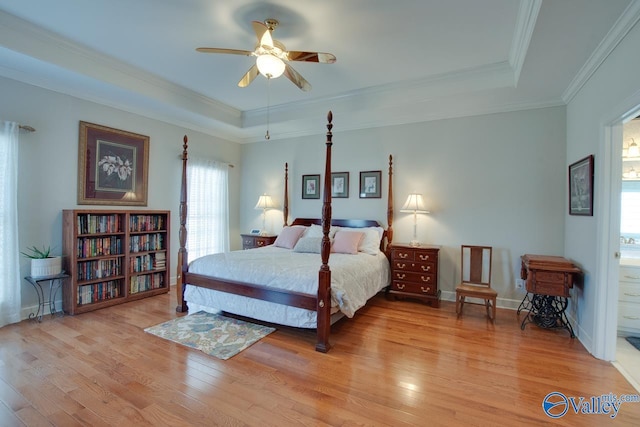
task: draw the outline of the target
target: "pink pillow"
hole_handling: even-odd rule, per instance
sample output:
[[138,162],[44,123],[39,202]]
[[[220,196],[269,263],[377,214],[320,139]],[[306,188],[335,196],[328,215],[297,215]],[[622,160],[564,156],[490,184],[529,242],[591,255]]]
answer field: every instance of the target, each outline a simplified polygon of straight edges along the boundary
[[334,238],[332,248],[332,252],[339,253],[354,254],[358,254],[358,247],[364,235],[365,234],[361,232],[349,231],[338,230]]
[[274,246],[290,249],[294,248],[297,242],[305,230],[305,227],[284,227],[274,242]]

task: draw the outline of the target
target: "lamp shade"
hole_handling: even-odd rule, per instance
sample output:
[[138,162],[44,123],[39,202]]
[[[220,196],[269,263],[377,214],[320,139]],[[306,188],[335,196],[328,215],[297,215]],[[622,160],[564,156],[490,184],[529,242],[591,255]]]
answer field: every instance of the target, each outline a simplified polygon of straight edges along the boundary
[[271,197],[265,193],[259,197],[258,201],[255,207],[255,209],[272,209],[277,207],[277,206]]
[[256,64],[258,69],[261,74],[268,78],[276,78],[282,75],[285,69],[285,65],[283,61],[279,58],[273,55],[269,54],[264,54],[257,57]]
[[405,203],[400,210],[401,212],[408,213],[430,213],[425,207],[422,196],[423,195],[416,193],[409,194]]
[[631,142],[628,147],[627,152],[627,156],[630,157],[636,157],[640,156],[640,150],[638,146],[635,142],[633,138],[630,138]]

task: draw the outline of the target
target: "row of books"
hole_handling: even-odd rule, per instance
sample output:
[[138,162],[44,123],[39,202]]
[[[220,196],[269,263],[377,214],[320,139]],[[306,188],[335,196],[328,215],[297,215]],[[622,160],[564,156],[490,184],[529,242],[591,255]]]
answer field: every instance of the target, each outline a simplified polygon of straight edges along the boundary
[[130,272],[139,272],[164,269],[166,267],[165,254],[164,252],[159,252],[157,253],[148,254],[132,257],[130,259]]
[[135,235],[130,236],[130,248],[131,252],[137,252],[159,250],[163,249],[164,235],[159,233],[155,234],[151,234]]
[[86,258],[90,257],[122,254],[122,237],[111,236],[110,237],[94,238],[78,238],[77,247],[78,258]]
[[130,218],[129,230],[132,232],[157,231],[166,229],[165,219],[165,215],[131,215]]
[[164,287],[164,279],[165,275],[161,273],[157,273],[149,275],[133,276],[130,281],[130,293],[132,294],[136,293]]
[[94,279],[110,277],[122,275],[122,258],[112,258],[110,259],[89,261],[83,262],[79,262],[77,270],[78,281],[92,280]]
[[122,282],[121,280],[113,280],[94,284],[81,286],[78,288],[77,301],[77,305],[90,304],[109,299],[120,297],[122,294],[121,288]]
[[86,214],[82,215],[78,215],[77,220],[78,234],[111,233],[122,232],[122,219],[123,215],[119,214],[100,215],[90,214]]

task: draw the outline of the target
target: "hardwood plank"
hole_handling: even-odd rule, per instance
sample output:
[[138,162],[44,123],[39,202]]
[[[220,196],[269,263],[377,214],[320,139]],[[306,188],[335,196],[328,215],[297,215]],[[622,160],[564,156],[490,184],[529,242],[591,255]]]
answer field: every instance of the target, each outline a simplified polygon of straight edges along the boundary
[[[78,315],[44,319],[40,324],[28,321],[0,328],[0,425],[154,425],[191,426],[230,425],[407,425],[538,425],[552,421],[559,425],[600,425],[612,422],[608,416],[567,413],[562,419],[552,420],[542,412],[542,399],[553,390],[569,396],[589,398],[606,394],[638,394],[610,363],[594,359],[576,338],[572,340],[565,331],[548,331],[529,324],[524,331],[520,330],[520,318],[512,311],[499,309],[495,323],[486,320],[483,308],[465,310],[463,317],[456,317],[454,303],[443,302],[438,309],[411,301],[389,301],[378,295],[352,319],[344,319],[332,326],[332,351],[326,354],[315,352],[315,331],[283,327],[226,362],[143,332],[144,328],[184,315],[175,311],[173,289],[171,293]],[[615,420],[618,425],[640,425],[640,403],[623,403]]]

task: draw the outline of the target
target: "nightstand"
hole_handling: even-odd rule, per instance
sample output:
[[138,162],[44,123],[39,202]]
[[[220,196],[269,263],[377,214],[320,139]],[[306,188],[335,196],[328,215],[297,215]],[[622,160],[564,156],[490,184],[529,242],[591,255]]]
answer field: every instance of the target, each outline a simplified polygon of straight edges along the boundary
[[407,244],[391,244],[391,286],[387,293],[387,297],[400,298],[409,298],[418,299],[430,304],[437,309],[440,304],[440,291],[438,287],[438,262],[439,246],[425,245],[414,247]]
[[270,235],[264,236],[253,234],[241,234],[242,240],[243,250],[262,247],[265,246],[272,245],[275,241],[277,237],[276,235]]

